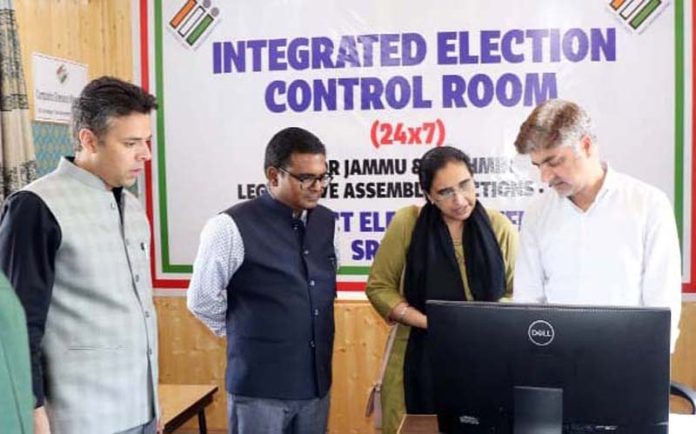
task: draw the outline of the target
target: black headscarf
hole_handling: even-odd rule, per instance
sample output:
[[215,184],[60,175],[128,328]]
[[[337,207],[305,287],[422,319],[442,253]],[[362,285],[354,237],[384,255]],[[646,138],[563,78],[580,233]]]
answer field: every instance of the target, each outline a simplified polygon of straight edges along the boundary
[[[426,314],[426,300],[465,300],[465,291],[451,236],[438,208],[428,202],[422,209],[416,223],[407,255],[404,279],[404,294],[409,304]],[[505,294],[505,275],[502,254],[485,208],[477,201],[471,215],[464,223],[462,236],[467,278],[474,300],[481,301],[497,301]],[[431,414],[435,412],[429,358],[426,352],[427,331],[413,326],[410,333],[404,362],[404,388],[407,414]]]

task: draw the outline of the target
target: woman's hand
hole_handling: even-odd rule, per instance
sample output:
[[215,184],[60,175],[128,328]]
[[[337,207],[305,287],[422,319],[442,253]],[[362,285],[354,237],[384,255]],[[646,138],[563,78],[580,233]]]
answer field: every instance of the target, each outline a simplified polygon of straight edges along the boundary
[[401,302],[392,309],[389,315],[389,319],[396,322],[413,327],[419,327],[417,328],[427,329],[427,317],[421,312],[412,306],[405,302]]

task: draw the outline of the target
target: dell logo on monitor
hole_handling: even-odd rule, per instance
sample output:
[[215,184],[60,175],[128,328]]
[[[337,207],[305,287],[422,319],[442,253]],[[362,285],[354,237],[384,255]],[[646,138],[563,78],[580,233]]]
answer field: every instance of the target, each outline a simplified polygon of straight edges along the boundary
[[547,346],[553,341],[555,334],[554,330],[550,323],[546,321],[542,320],[536,320],[530,324],[528,331],[528,336],[532,343],[539,346]]

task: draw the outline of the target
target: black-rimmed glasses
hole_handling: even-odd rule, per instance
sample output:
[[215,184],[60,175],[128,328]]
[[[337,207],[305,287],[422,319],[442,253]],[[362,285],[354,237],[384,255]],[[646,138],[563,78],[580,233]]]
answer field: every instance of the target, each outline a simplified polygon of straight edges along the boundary
[[327,187],[333,178],[329,173],[325,173],[317,176],[309,175],[296,175],[285,169],[278,167],[277,169],[285,173],[300,182],[300,187],[303,189],[309,189],[313,186],[318,182],[322,188]]

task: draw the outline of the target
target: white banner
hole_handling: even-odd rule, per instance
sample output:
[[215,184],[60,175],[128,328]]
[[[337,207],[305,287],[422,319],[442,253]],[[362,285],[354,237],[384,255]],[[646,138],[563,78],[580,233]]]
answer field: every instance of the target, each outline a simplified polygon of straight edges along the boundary
[[275,132],[288,126],[300,126],[313,132],[327,145],[329,166],[334,178],[322,203],[335,211],[342,231],[339,289],[360,290],[380,240],[393,213],[402,206],[424,202],[415,175],[420,155],[432,147],[450,144],[466,151],[473,159],[478,196],[486,207],[500,209],[518,226],[530,197],[544,190],[527,159],[516,157],[513,143],[521,123],[536,104],[553,97],[576,101],[592,115],[602,157],[614,167],[659,187],[682,207],[683,174],[685,138],[676,134],[676,119],[685,117],[676,95],[685,91],[675,47],[685,28],[675,28],[675,6],[665,1],[569,0],[558,2],[535,0],[502,1],[446,0],[429,2],[356,0],[349,2],[318,0],[267,3],[182,0],[164,2],[152,0],[148,7],[150,39],[141,49],[151,52],[148,84],[163,104],[157,115],[156,153],[152,171],[152,207],[156,238],[158,279],[187,279],[197,249],[199,232],[207,219],[235,203],[257,196],[264,187],[263,161],[265,145]]

